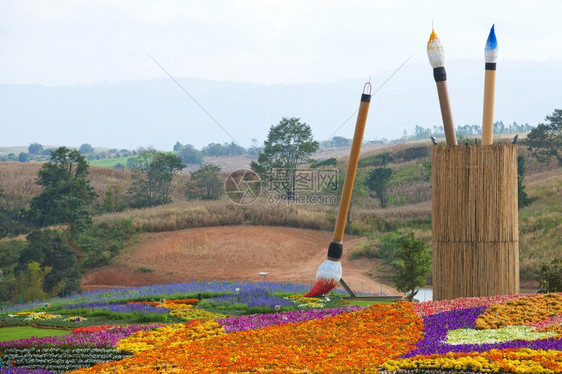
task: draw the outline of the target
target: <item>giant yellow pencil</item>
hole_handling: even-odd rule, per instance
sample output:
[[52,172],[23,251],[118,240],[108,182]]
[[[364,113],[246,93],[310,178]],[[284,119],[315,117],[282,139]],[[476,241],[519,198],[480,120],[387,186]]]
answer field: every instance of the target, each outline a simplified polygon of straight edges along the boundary
[[444,63],[444,50],[442,45],[434,30],[432,30],[427,46],[427,52],[430,63],[433,68],[433,73],[437,88],[441,111],[444,129],[447,145],[457,145],[457,143],[454,126],[449,100],[446,80],[447,78]]
[[[335,287],[342,277],[342,270],[341,261],[343,250],[343,241],[345,226],[358,164],[365,126],[371,97],[370,90],[370,84],[367,83],[361,98],[352,145],[350,153],[348,165],[341,197],[340,204],[332,241],[329,246],[328,251],[327,258],[318,269],[316,276],[316,281],[312,288],[304,297],[313,297],[329,293]],[[369,92],[364,92],[368,86]]]
[[494,109],[495,89],[496,67],[497,56],[498,50],[496,37],[493,25],[490,31],[485,48],[485,73],[484,94],[483,111],[482,134],[482,145],[491,145],[493,141],[493,125]]

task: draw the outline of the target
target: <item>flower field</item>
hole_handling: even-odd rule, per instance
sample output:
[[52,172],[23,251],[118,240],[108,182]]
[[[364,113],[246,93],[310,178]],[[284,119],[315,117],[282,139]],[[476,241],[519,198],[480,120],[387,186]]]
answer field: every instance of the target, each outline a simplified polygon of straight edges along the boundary
[[[97,292],[13,307],[0,312],[0,325],[37,324],[73,330],[67,335],[0,342],[0,373],[70,373],[75,374],[100,373],[408,373],[562,373],[562,294],[515,295],[447,300],[438,302],[375,304],[367,308],[343,303],[340,295],[334,294],[328,298],[304,299],[299,296],[308,291],[307,287],[289,284],[257,283],[237,284],[223,282],[168,285]],[[114,323],[120,321],[145,321],[136,323]]]

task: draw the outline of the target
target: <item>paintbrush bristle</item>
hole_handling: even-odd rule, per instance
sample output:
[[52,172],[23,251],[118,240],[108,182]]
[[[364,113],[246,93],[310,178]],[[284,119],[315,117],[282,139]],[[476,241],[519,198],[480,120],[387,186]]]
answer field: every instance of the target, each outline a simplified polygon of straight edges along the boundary
[[342,277],[342,267],[340,261],[325,260],[318,269],[316,276],[316,281],[312,288],[310,292],[304,295],[306,297],[314,297],[329,293],[329,292],[335,288]]

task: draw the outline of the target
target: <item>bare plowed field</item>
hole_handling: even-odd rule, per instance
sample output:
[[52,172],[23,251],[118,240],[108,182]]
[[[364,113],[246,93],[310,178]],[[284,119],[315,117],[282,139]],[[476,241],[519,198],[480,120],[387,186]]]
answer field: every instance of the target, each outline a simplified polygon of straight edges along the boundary
[[[310,284],[314,281],[317,269],[326,258],[327,248],[331,240],[331,233],[312,230],[283,227],[257,226],[221,226],[157,233],[142,234],[136,243],[127,248],[113,260],[112,264],[95,270],[85,275],[82,281],[84,289],[89,290],[99,288],[178,282],[223,280],[236,281],[256,281],[261,280]],[[346,256],[355,245],[363,239],[359,237],[349,237],[344,241],[343,278],[355,291],[375,291],[393,295],[400,294],[395,290],[381,283],[366,274],[376,274],[376,262],[372,260],[348,260]],[[268,275],[259,275],[262,271]]]

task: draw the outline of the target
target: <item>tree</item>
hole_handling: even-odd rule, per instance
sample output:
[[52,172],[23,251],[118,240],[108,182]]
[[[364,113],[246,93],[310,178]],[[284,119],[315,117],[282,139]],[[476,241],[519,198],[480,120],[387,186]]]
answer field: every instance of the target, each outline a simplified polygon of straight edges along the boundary
[[547,162],[554,156],[557,160],[559,166],[562,166],[562,109],[555,109],[551,116],[546,116],[545,119],[549,123],[545,124],[541,123],[528,134],[525,143],[532,155],[536,157],[541,162]]
[[184,164],[194,164],[198,165],[202,164],[203,160],[203,156],[202,152],[196,149],[191,145],[190,144],[183,146],[183,148],[179,151],[179,155]]
[[29,162],[30,158],[30,154],[29,153],[21,152],[18,157],[18,161],[22,163]]
[[105,195],[102,205],[103,212],[118,212],[124,210],[126,207],[126,199],[123,193],[123,187],[118,185],[108,186]]
[[18,259],[18,264],[16,268],[16,273],[18,276],[26,270],[30,262],[38,262],[43,269],[51,268],[50,272],[46,272],[42,285],[42,290],[51,295],[60,295],[63,290],[78,290],[80,287],[80,281],[81,275],[78,269],[78,264],[74,253],[70,248],[60,232],[55,230],[47,229],[34,231],[27,236],[27,247],[23,249]]
[[31,143],[28,148],[28,152],[31,154],[35,155],[39,155],[41,154],[43,150],[43,146],[41,144],[37,143]]
[[540,292],[546,293],[553,292],[562,292],[562,258],[552,258],[549,264],[543,264],[540,269],[540,271],[536,279],[539,282]]
[[43,193],[33,197],[31,201],[31,211],[39,225],[44,226],[63,223],[70,224],[72,234],[92,221],[88,207],[97,195],[86,177],[89,173],[89,166],[83,155],[77,150],[60,147],[51,152],[50,160],[42,166],[38,173],[36,183],[44,187]]
[[386,208],[387,204],[387,190],[391,178],[393,173],[392,169],[384,167],[380,167],[371,170],[368,177],[366,182],[369,189],[374,192],[379,199],[381,208]]
[[251,168],[259,174],[265,175],[273,169],[283,169],[285,172],[285,182],[283,185],[288,196],[294,196],[295,179],[295,170],[304,163],[311,161],[310,156],[319,148],[319,143],[313,139],[311,128],[305,123],[301,123],[299,118],[287,118],[283,117],[279,124],[271,127],[264,145],[264,150],[259,152],[257,162],[251,161]]
[[175,145],[173,147],[173,151],[181,151],[182,147],[183,149],[183,144],[178,141],[177,141]]
[[426,243],[419,239],[415,239],[412,231],[403,235],[396,240],[396,248],[395,259],[393,264],[397,272],[391,277],[396,284],[396,289],[407,294],[406,299],[411,302],[418,292],[418,289],[426,284],[426,279],[430,272],[432,264],[432,261],[428,251]]
[[138,166],[134,175],[135,180],[128,192],[130,202],[130,206],[138,208],[154,206],[166,204],[171,201],[170,194],[170,189],[172,180],[174,174],[182,170],[184,166],[180,157],[172,153],[159,152],[154,150],[150,150],[144,152],[137,156]]
[[127,159],[127,163],[126,168],[131,170],[138,169],[140,166],[136,156],[134,157],[130,157]]
[[332,143],[334,147],[346,147],[351,146],[352,142],[352,140],[339,136],[334,136],[331,140]]
[[521,208],[530,204],[531,202],[525,190],[525,186],[523,185],[524,175],[526,167],[526,162],[524,156],[520,155],[517,158],[517,169],[518,191],[518,208]]
[[38,262],[32,261],[27,264],[24,270],[19,273],[16,280],[16,294],[20,295],[23,302],[38,301],[46,298],[46,294],[42,287],[45,278],[51,270],[49,267],[43,268]]
[[18,261],[19,255],[26,245],[25,241],[13,239],[8,241],[0,241],[0,301],[6,301],[14,299],[16,292],[16,280],[14,271]]
[[89,154],[90,154],[94,153],[94,149],[90,144],[84,143],[79,148],[79,152],[84,155]]
[[191,174],[191,180],[186,184],[187,190],[187,198],[190,200],[196,199],[209,200],[217,200],[221,196],[223,188],[223,183],[219,178],[220,167],[208,164],[202,166],[196,171]]
[[201,151],[204,156],[212,156],[223,157],[241,155],[246,153],[246,150],[244,148],[233,142],[229,143],[231,144],[226,143],[222,144],[215,143],[211,143],[205,147]]

